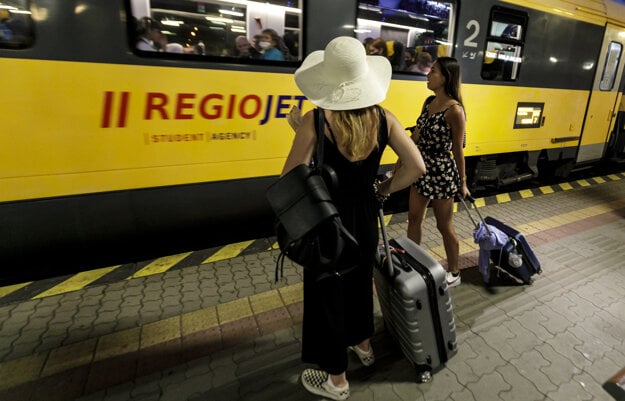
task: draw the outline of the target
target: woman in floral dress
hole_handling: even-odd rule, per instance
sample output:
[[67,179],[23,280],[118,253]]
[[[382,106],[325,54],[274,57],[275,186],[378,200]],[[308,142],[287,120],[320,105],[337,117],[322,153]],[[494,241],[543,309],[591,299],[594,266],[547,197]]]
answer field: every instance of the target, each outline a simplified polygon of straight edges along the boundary
[[463,151],[465,127],[465,114],[460,91],[461,76],[459,65],[456,59],[449,57],[441,57],[435,62],[427,76],[427,87],[436,94],[427,99],[412,136],[421,151],[426,167],[426,173],[415,182],[410,192],[407,236],[418,244],[422,243],[422,226],[428,206],[431,202],[438,229],[442,236],[447,259],[447,283],[450,288],[461,283],[458,264],[459,254],[459,241],[452,222],[454,198],[456,194],[464,198],[470,195],[466,182],[464,155]]

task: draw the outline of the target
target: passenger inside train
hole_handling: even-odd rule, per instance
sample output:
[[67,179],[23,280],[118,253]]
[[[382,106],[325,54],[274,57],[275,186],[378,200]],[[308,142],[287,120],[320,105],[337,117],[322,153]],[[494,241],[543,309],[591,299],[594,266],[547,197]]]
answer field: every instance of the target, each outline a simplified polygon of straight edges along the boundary
[[0,8],[0,47],[13,48],[22,48],[29,47],[34,42],[34,32],[31,14],[26,5],[15,4],[16,6],[5,5]]
[[[131,11],[138,22],[148,18],[160,26],[158,38],[145,38],[138,32],[137,43],[142,44],[137,48],[140,52],[157,50],[192,55],[200,54],[209,57],[230,58],[234,61],[257,62],[295,62],[303,59],[303,51],[300,47],[303,20],[301,3],[276,0],[265,3],[251,1],[225,6],[218,1],[205,2],[190,6],[188,1],[151,0],[147,1],[131,0]],[[424,75],[422,67],[415,71],[414,62],[406,62],[405,54],[429,53],[433,59],[428,62],[433,63],[437,57],[450,55],[450,41],[449,28],[452,3],[425,1],[402,1],[399,5],[381,1],[359,1],[358,5],[356,35],[365,47],[368,54],[381,54],[390,59],[394,71],[409,74]],[[252,53],[239,47],[245,42],[251,43]],[[157,45],[166,38],[170,46]],[[155,42],[154,46],[145,45],[145,40]],[[387,24],[380,24],[381,19]]]

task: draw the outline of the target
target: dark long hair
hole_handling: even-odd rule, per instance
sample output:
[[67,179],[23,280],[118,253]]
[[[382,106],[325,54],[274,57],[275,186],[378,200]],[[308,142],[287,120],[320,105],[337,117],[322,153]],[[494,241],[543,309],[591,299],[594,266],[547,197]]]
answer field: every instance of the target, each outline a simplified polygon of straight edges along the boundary
[[461,73],[459,63],[455,58],[449,57],[440,57],[435,61],[439,64],[441,71],[445,78],[445,88],[446,94],[456,100],[464,109],[461,93]]

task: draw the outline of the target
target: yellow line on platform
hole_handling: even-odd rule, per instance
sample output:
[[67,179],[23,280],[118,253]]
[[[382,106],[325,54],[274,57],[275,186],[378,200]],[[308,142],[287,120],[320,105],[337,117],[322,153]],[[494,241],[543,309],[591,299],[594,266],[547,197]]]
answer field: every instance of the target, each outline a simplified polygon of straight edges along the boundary
[[83,288],[93,282],[112,271],[118,268],[121,265],[117,265],[78,273],[57,285],[33,297],[35,299],[51,296],[78,290]]
[[486,205],[485,200],[484,198],[477,198],[474,203],[475,207],[484,207]]
[[550,194],[556,192],[549,186],[543,186],[538,189],[544,194]]
[[27,283],[22,283],[8,286],[4,287],[0,287],[0,298],[4,297],[32,283],[33,282],[25,282]]
[[157,259],[141,269],[135,272],[136,273],[131,276],[127,279],[149,276],[153,274],[163,273],[170,269],[179,263],[183,259],[192,254],[194,252],[184,252],[176,255],[166,256]]
[[531,190],[527,189],[525,190],[523,190],[519,191],[521,197],[524,198],[530,198],[534,196],[533,192]]
[[511,200],[511,198],[509,194],[508,193],[505,193],[501,194],[497,194],[496,197],[498,203],[503,203],[510,202]]
[[225,246],[218,251],[214,254],[201,263],[204,264],[218,261],[232,258],[237,256],[255,241],[251,240],[250,241],[246,241],[232,244]]

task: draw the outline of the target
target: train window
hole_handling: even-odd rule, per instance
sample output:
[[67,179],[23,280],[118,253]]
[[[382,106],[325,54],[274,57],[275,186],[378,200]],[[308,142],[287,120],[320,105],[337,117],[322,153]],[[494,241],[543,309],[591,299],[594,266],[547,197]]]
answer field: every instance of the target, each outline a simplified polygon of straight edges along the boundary
[[302,12],[301,4],[304,0],[273,0],[260,2],[244,0],[205,0],[200,2],[184,0],[130,0],[131,11],[136,27],[135,32],[131,32],[131,41],[139,53],[166,57],[174,53],[180,54],[212,57],[226,61],[261,60],[276,61],[296,61],[302,58],[300,47]]
[[18,49],[30,47],[34,41],[34,30],[31,12],[30,11],[30,1],[24,0],[15,0],[9,1],[5,0],[0,3],[0,48],[11,48]]
[[453,32],[455,7],[455,2],[449,1],[415,0],[364,0],[358,2],[357,26],[355,30],[358,39],[363,42],[368,54],[382,55],[388,57],[395,72],[402,72],[426,75],[429,71],[433,63],[438,57],[451,55],[452,45],[451,40]]
[[600,83],[600,90],[607,91],[612,90],[614,86],[615,78],[619,64],[620,58],[622,51],[622,45],[617,42],[611,42],[608,48],[608,52],[602,76]]
[[518,79],[519,70],[522,62],[523,42],[528,20],[527,14],[499,7],[494,7],[491,13],[490,27],[488,34],[482,67],[481,75],[483,79],[505,81],[514,81]]

